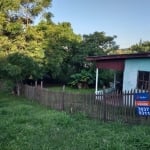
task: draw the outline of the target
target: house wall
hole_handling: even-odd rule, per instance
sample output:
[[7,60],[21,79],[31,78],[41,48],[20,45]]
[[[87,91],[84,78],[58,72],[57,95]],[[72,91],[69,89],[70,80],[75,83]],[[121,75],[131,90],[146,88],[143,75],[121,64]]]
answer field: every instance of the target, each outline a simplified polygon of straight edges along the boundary
[[124,76],[123,79],[123,91],[127,90],[136,89],[137,83],[137,79],[138,71],[150,71],[150,59],[142,58],[144,59],[129,59],[125,60]]

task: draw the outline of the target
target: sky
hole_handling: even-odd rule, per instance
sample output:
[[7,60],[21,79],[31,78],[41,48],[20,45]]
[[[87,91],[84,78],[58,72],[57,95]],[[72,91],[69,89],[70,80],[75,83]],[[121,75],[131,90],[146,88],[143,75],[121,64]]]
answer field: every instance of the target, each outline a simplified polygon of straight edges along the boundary
[[117,37],[115,40],[118,46],[119,44],[120,48],[127,48],[134,44],[138,44],[140,40],[145,41],[150,41],[150,0],[53,0],[52,3],[52,7],[50,8],[50,12],[52,12],[54,16],[52,20],[56,23],[61,22],[70,22],[73,29],[74,33],[83,35],[84,34],[91,34],[95,32],[96,31],[100,32],[105,31],[106,35],[111,36],[116,35]]

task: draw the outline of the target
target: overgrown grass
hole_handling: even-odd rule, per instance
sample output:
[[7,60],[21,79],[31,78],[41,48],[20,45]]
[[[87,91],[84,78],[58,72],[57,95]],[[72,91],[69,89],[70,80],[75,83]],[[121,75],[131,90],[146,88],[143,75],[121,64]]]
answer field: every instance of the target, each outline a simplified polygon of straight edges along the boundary
[[134,125],[127,125],[119,123],[105,123],[98,121],[90,120],[81,114],[70,115],[64,112],[59,112],[52,110],[46,108],[36,103],[28,101],[25,99],[12,96],[13,95],[0,94],[0,149],[3,150],[146,150],[150,149],[150,126]]
[[[65,86],[64,90],[65,92],[74,93],[84,94],[87,93],[94,93],[94,90],[96,89],[86,88],[85,89],[83,88],[81,89],[69,87],[70,86]],[[47,88],[50,90],[51,91],[63,91],[63,86],[52,86]]]

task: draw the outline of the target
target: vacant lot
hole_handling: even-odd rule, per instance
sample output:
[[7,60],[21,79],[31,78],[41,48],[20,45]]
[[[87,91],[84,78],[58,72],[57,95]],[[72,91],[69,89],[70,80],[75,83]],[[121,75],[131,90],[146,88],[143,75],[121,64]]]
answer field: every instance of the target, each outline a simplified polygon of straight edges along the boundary
[[71,116],[63,112],[59,112],[52,110],[46,108],[35,103],[33,103],[23,98],[14,97],[14,96],[0,93],[0,149],[3,150],[66,150],[139,150],[146,150],[150,149],[150,126],[136,126],[124,125],[120,123],[105,123],[97,121],[91,120],[80,114],[73,115]]

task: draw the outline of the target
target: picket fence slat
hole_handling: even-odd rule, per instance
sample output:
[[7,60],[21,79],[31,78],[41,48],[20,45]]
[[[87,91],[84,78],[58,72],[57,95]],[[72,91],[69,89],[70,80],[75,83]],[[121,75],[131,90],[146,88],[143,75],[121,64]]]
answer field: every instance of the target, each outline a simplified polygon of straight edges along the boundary
[[122,93],[115,92],[107,94],[106,93],[97,95],[93,94],[78,94],[63,92],[65,91],[57,92],[50,91],[47,89],[38,87],[34,87],[26,85],[25,85],[22,90],[22,94],[27,98],[37,102],[50,108],[53,109],[64,111],[71,113],[81,112],[88,116],[92,118],[101,120],[106,121],[120,121],[130,123],[134,123],[138,124],[139,123],[150,124],[150,117],[142,117],[136,116],[135,111],[135,106],[133,98],[134,95],[137,91],[134,90],[122,92]]

